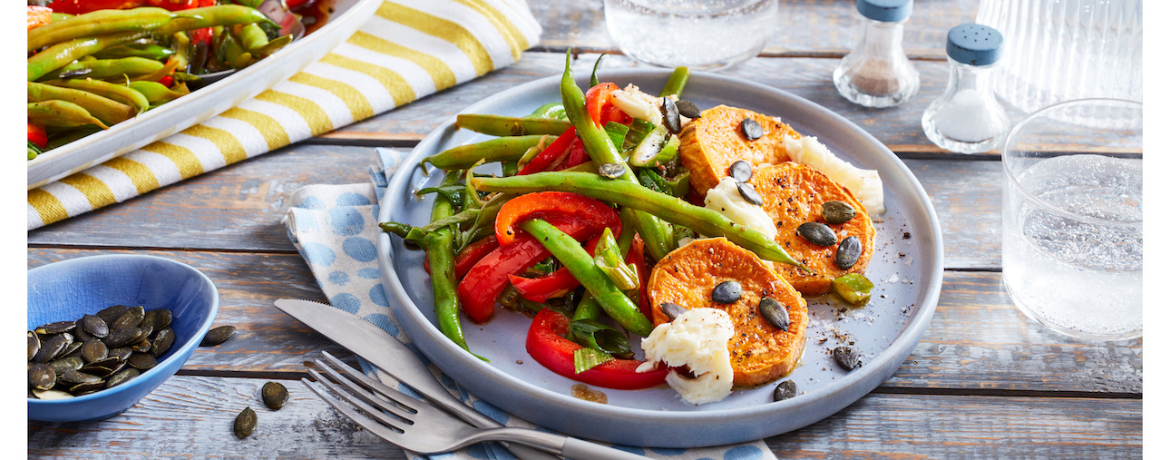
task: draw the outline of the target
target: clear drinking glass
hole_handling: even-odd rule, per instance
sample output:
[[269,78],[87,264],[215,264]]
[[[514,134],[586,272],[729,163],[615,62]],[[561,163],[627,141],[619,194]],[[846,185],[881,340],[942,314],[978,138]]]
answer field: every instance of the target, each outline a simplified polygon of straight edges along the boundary
[[746,60],[757,55],[763,48],[777,23],[778,7],[776,0],[604,0],[604,9],[608,31],[623,53],[641,62],[664,67],[686,66],[694,70],[718,70]]
[[1142,100],[1143,83],[1142,70],[1142,0],[980,0],[976,22],[996,28],[1005,38],[1001,68],[993,78],[996,93],[1008,103],[1027,113],[1063,101],[1097,97]]
[[1138,102],[1110,99],[1086,99],[1058,104],[1031,114],[1013,128],[1006,139],[1002,157],[1005,173],[1003,201],[1003,281],[1016,306],[1031,318],[1056,331],[1085,340],[1120,340],[1141,337],[1143,328],[1142,311],[1143,238],[1142,225],[1142,105]]

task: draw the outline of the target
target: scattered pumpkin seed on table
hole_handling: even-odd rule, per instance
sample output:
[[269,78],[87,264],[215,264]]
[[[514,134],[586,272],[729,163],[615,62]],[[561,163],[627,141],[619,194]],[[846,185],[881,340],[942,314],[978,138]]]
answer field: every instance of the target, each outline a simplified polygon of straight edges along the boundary
[[215,346],[221,344],[226,341],[234,335],[236,331],[236,327],[229,325],[225,325],[214,328],[208,331],[203,340],[201,341],[200,346]]
[[253,409],[247,406],[241,413],[237,415],[233,425],[233,431],[236,436],[241,439],[248,437],[254,432],[257,424],[257,416]]
[[285,386],[277,382],[266,382],[262,388],[262,399],[266,407],[273,410],[279,410],[285,405],[288,399],[288,392]]

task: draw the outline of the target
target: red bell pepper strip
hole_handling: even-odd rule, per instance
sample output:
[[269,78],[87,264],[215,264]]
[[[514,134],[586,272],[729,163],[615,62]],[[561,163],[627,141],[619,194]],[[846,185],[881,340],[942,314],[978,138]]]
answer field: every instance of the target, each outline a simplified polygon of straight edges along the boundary
[[568,333],[570,321],[564,315],[545,308],[534,319],[528,331],[526,339],[526,350],[538,363],[562,376],[591,385],[608,388],[627,390],[650,388],[664,383],[669,369],[661,364],[651,371],[642,373],[636,372],[636,368],[644,362],[634,360],[620,359],[611,360],[579,373],[575,373],[574,360],[574,351],[583,347],[561,336]]
[[[558,297],[580,286],[580,283],[567,269],[563,267],[550,274],[535,278],[526,278],[514,275],[509,276],[510,281],[522,298],[535,302],[542,303],[551,298]],[[589,240],[585,249],[592,256],[600,239],[600,234]]]
[[575,128],[570,127],[542,151],[534,157],[519,170],[515,175],[526,175],[535,173],[545,171],[548,166],[568,152],[573,143],[577,140]]
[[31,30],[38,27],[51,23],[53,10],[49,8],[40,6],[29,5],[27,8],[27,30]]
[[629,125],[634,120],[631,116],[627,114],[619,108],[611,103],[612,104],[603,108],[600,120],[599,122],[601,126],[604,126],[610,122],[616,122],[625,125]]
[[[521,195],[505,203],[496,217],[495,228],[496,237],[502,247],[510,245],[521,231],[518,227],[524,221],[535,218],[545,218],[557,216],[574,216],[594,222],[598,231],[605,227],[610,227],[615,234],[620,234],[622,228],[620,219],[616,211],[600,201],[577,194],[566,192],[549,191]],[[574,237],[580,239],[579,235]]]
[[587,90],[586,97],[586,109],[591,118],[598,127],[603,126],[602,117],[605,107],[612,106],[612,92],[619,89],[614,83],[601,83]]
[[[472,321],[483,324],[492,316],[497,298],[508,284],[508,275],[516,275],[524,272],[533,265],[550,256],[550,252],[531,236],[521,235],[510,244],[493,250],[472,266],[457,287],[461,305],[465,312]],[[600,232],[601,226],[584,216],[575,216],[553,215],[545,219],[574,238],[583,238]]]
[[628,264],[633,264],[637,273],[639,281],[639,310],[648,318],[653,318],[653,314],[648,300],[647,287],[649,272],[644,255],[644,243],[639,234],[635,235],[625,262]]
[[494,236],[489,236],[469,245],[460,252],[456,257],[455,263],[456,277],[461,278],[480,260],[499,247],[499,243]]
[[29,123],[28,124],[28,141],[43,149],[47,146],[47,135],[43,127]]

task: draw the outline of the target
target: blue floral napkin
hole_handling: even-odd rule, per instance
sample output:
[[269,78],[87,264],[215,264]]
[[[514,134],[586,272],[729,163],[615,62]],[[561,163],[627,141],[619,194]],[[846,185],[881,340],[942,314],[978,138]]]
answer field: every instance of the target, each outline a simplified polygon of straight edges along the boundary
[[[333,306],[363,318],[381,328],[413,349],[410,339],[401,330],[389,305],[393,301],[383,290],[377,256],[376,241],[381,233],[377,219],[379,213],[378,204],[392,175],[407,152],[401,150],[378,148],[376,152],[376,165],[369,168],[371,183],[305,186],[293,192],[284,220],[291,241],[305,259],[321,288]],[[761,440],[740,445],[687,449],[674,449],[615,446],[620,449],[660,459],[687,460],[772,460],[776,458]],[[430,364],[431,371],[453,395],[487,416],[511,427],[537,428],[533,424],[508,414],[473,396]],[[454,453],[428,456],[433,460],[506,460],[515,459],[514,455],[493,443],[472,446]],[[389,385],[409,393],[409,389],[365,361],[361,361],[363,370]],[[428,458],[408,451],[408,459]]]

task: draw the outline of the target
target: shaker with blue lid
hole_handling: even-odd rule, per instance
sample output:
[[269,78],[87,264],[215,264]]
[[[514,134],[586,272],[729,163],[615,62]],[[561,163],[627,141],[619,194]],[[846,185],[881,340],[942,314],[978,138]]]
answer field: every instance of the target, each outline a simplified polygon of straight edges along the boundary
[[967,23],[952,28],[948,33],[946,49],[951,68],[947,87],[943,95],[932,103],[923,114],[922,123],[926,135],[935,144],[947,150],[962,153],[984,152],[995,148],[1006,134],[1010,124],[1006,112],[997,100],[992,87],[991,75],[1001,55],[1000,51],[1004,40],[1002,34],[995,29],[986,25]]
[[856,0],[856,8],[863,18],[861,35],[853,50],[843,58],[833,74],[833,81],[841,95],[852,102],[867,107],[890,107],[904,103],[917,93],[919,86],[919,75],[902,49],[903,27],[913,10],[913,0]]

